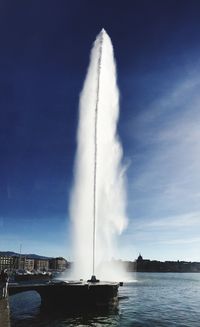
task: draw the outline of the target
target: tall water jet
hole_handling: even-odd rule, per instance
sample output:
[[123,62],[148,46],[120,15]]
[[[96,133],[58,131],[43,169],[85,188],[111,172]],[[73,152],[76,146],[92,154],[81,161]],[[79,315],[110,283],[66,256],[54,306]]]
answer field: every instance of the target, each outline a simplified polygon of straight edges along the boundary
[[77,138],[77,151],[76,155],[74,185],[71,197],[71,201],[70,212],[73,224],[74,242],[74,266],[73,277],[87,279],[92,275],[97,274],[99,278],[108,279],[116,278],[116,275],[110,275],[106,269],[101,270],[101,263],[109,260],[113,257],[117,255],[117,236],[123,231],[127,224],[126,212],[126,199],[124,175],[125,170],[122,164],[122,148],[117,133],[117,125],[119,114],[119,93],[116,80],[116,70],[112,44],[108,35],[103,29],[96,39],[91,52],[90,62],[87,74],[80,97],[79,112],[79,120]]

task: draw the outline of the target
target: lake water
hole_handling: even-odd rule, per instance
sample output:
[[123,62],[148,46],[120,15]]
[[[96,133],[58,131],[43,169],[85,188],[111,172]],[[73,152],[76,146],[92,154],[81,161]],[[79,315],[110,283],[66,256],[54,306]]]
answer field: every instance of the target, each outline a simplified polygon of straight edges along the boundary
[[120,299],[118,309],[106,312],[87,312],[72,314],[71,315],[59,312],[45,312],[40,307],[40,297],[34,292],[28,292],[10,297],[11,319],[11,327],[54,327],[77,326],[99,326],[150,327],[184,327],[200,327],[200,274],[186,273],[138,273],[134,274],[130,274],[130,282],[121,287],[119,291]]

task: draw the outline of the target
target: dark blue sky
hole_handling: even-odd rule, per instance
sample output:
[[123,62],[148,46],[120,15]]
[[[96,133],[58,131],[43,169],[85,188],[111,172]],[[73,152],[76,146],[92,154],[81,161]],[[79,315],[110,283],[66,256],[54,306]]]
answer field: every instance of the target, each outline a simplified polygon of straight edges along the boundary
[[[75,151],[79,96],[88,66],[90,49],[97,35],[103,26],[112,39],[117,63],[118,80],[121,96],[121,111],[118,129],[124,150],[124,160],[129,163],[127,174],[128,205],[127,209],[130,222],[129,231],[121,238],[122,250],[121,256],[134,259],[138,251],[143,252],[145,256],[160,258],[171,258],[173,250],[175,258],[190,258],[199,259],[194,254],[192,245],[200,249],[200,240],[194,232],[200,228],[198,196],[200,183],[198,171],[198,146],[196,142],[198,134],[198,101],[200,57],[200,1],[172,0],[164,1],[156,0],[92,1],[84,0],[66,1],[54,0],[16,1],[2,0],[0,4],[0,198],[0,249],[19,251],[20,242],[24,252],[35,252],[48,255],[62,255],[71,257],[68,217],[68,203],[73,176],[73,166]],[[192,222],[189,236],[185,237],[184,220]],[[185,251],[181,239],[191,246],[189,251]],[[196,132],[195,136],[187,135],[191,130]],[[155,242],[157,237],[161,252]],[[188,176],[183,187],[181,182]],[[173,234],[174,229],[178,229],[179,233]],[[188,199],[187,193],[194,195]],[[189,153],[187,162],[185,153]]]

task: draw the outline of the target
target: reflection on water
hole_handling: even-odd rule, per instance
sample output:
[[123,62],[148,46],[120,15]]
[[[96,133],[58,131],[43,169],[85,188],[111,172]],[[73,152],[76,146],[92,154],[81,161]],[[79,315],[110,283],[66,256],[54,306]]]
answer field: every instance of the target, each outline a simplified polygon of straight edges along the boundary
[[40,306],[40,296],[35,292],[28,292],[10,297],[11,317],[11,327],[55,327],[78,326],[99,326],[146,327],[200,327],[200,313],[199,307],[200,299],[200,274],[186,273],[139,273],[135,276],[129,276],[133,281],[124,285],[119,291],[120,299],[118,309],[114,310],[86,312],[67,313],[62,311],[52,312],[44,311]]

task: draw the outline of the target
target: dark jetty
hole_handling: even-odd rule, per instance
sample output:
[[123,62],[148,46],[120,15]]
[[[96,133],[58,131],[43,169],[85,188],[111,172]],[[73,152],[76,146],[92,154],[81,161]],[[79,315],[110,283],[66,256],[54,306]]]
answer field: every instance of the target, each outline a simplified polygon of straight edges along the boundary
[[74,281],[70,282],[62,281],[53,281],[48,283],[38,283],[22,284],[18,283],[9,284],[8,290],[10,296],[18,293],[29,291],[35,291],[40,294],[41,300],[41,305],[44,307],[65,307],[66,310],[70,310],[75,307],[81,308],[86,307],[101,307],[116,306],[118,303],[118,289],[120,285],[119,283],[103,282],[86,282],[82,281],[78,282]]

